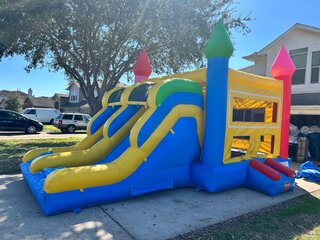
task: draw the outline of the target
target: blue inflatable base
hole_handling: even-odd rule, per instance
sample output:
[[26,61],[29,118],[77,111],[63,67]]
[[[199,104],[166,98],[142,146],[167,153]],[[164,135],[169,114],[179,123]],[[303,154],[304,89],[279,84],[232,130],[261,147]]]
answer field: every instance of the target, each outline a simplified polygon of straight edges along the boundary
[[[80,212],[80,209],[85,207],[97,205],[119,201],[135,197],[156,191],[170,189],[180,187],[190,186],[189,177],[189,166],[181,167],[176,169],[172,169],[164,171],[144,173],[149,176],[144,176],[150,181],[146,184],[138,180],[139,174],[134,174],[129,178],[117,184],[91,188],[86,189],[82,192],[78,190],[51,194],[45,193],[43,189],[44,180],[43,173],[32,174],[29,172],[27,164],[21,164],[21,168],[24,178],[32,193],[36,199],[42,210],[46,216],[62,213],[67,211]],[[135,184],[131,183],[133,179],[136,179]]]
[[[157,164],[155,159],[150,156],[150,163],[143,166],[128,178],[116,184],[86,189],[82,192],[79,190],[50,194],[44,192],[43,187],[46,176],[52,171],[45,170],[41,172],[33,174],[29,172],[30,163],[23,163],[20,165],[24,178],[40,206],[43,212],[47,215],[51,215],[69,211],[80,212],[80,209],[85,207],[113,202],[124,200],[156,191],[189,186],[195,186],[197,190],[204,190],[208,192],[215,192],[240,187],[248,187],[264,193],[270,196],[274,196],[294,189],[294,178],[290,178],[282,174],[280,180],[274,181],[252,168],[248,165],[249,161],[227,165],[210,169],[206,168],[197,160],[193,159],[191,170],[191,180],[190,177],[190,164],[193,158],[189,158],[189,163],[181,167],[166,169],[161,169],[162,164]],[[191,153],[195,156],[198,154],[197,149],[193,149]],[[285,159],[275,159],[281,162],[289,162]],[[154,170],[155,164],[158,165],[158,170]],[[200,175],[198,171],[203,172]]]
[[[193,163],[191,170],[191,181],[197,188],[197,190],[204,190],[208,192],[216,192],[241,187],[248,187],[264,193],[270,196],[275,196],[285,192],[292,191],[294,187],[295,178],[291,178],[279,172],[281,176],[281,179],[277,181],[271,179],[249,166],[249,161],[243,161],[243,162],[227,164],[217,167],[209,167],[200,162]],[[290,167],[290,160],[286,159],[276,158],[275,160],[289,167]],[[263,163],[264,159],[256,159]]]

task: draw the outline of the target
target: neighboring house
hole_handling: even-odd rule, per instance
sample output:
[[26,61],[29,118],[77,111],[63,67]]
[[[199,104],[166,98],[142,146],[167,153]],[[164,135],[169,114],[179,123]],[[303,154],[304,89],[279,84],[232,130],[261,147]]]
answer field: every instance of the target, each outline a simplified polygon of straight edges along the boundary
[[52,98],[48,97],[30,97],[28,96],[25,101],[23,105],[23,108],[55,108],[54,103]]
[[320,126],[320,44],[320,28],[310,26],[297,23],[288,30],[258,52],[255,52],[242,58],[253,62],[253,65],[240,69],[243,71],[264,76],[270,76],[270,68],[282,44],[285,45],[296,66],[296,71],[292,79],[292,91],[291,122],[299,126],[300,127],[304,125],[316,125]]
[[[28,93],[23,104],[23,108],[56,108],[55,105],[54,99],[51,97],[35,97],[33,96],[33,92],[31,88],[29,88],[28,91]],[[59,109],[58,107],[57,109]]]
[[[58,109],[62,112],[77,112],[90,114],[90,109],[88,104],[81,91],[79,84],[75,82],[71,82],[66,89],[70,94],[65,94],[57,93],[50,97],[34,97],[32,93],[32,89],[29,87],[28,94],[25,98],[23,105],[23,108],[29,108],[33,107],[44,108],[54,108]],[[126,85],[122,83],[118,83],[116,87],[125,87]],[[101,84],[100,80],[98,84]]]
[[[66,90],[70,91],[69,92],[69,101],[67,104],[63,105],[63,110],[66,112],[78,112],[85,113],[89,114],[90,110],[89,106],[83,95],[81,91],[80,86],[77,82],[71,82]],[[126,85],[122,83],[119,83],[115,86],[120,87],[126,87]],[[100,87],[102,82],[100,81],[98,81],[99,87]],[[97,96],[97,92],[95,90],[95,96]]]
[[[71,82],[66,90],[68,90],[68,94],[55,93],[52,97],[37,97],[33,96],[33,92],[30,87],[27,94],[20,91],[12,91],[4,90],[0,91],[0,108],[4,108],[3,107],[6,97],[10,94],[18,94],[20,102],[23,107],[23,109],[28,108],[53,108],[58,109],[62,112],[78,112],[90,114],[90,108],[81,91],[78,83]],[[125,87],[126,85],[122,83],[118,83],[116,87]]]
[[54,108],[62,110],[64,105],[68,104],[69,100],[69,95],[67,94],[55,93],[53,97],[52,98],[54,102]]
[[16,91],[5,90],[1,90],[0,93],[0,109],[3,108],[4,108],[5,102],[8,96],[12,94],[16,94],[18,96],[21,106],[22,106],[27,95],[27,94],[18,90]]
[[78,112],[85,113],[89,114],[90,110],[89,106],[81,91],[80,86],[79,84],[75,82],[71,82],[67,88],[66,90],[70,91],[69,92],[68,102],[62,106],[65,112]]
[[23,108],[53,108],[58,109],[62,112],[74,112],[89,113],[89,107],[82,95],[77,87],[74,87],[74,84],[69,84],[71,85],[66,89],[69,90],[69,94],[56,93],[51,97],[34,97],[32,93],[32,89],[28,89],[28,94],[24,101]]

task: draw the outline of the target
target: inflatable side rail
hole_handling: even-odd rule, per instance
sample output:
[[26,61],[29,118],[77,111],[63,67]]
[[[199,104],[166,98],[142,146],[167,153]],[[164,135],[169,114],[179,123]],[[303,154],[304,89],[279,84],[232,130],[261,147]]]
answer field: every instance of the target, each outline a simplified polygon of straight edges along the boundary
[[[170,131],[174,125],[180,118],[187,117],[191,117],[195,119],[197,124],[199,142],[201,142],[203,125],[202,114],[202,94],[200,85],[192,81],[177,79],[161,83],[152,88],[148,97],[148,106],[150,107],[144,115],[139,120],[132,129],[130,133],[130,142],[131,146],[118,158],[112,162],[105,164],[100,164],[92,166],[75,167],[71,168],[57,170],[49,174],[44,184],[44,191],[48,193],[54,193],[72,190],[89,188],[99,186],[114,184],[130,176],[148,157],[161,141]],[[138,148],[138,142],[140,130],[152,114],[163,101],[170,96],[179,92],[188,92],[199,97],[201,108],[197,105],[191,105],[179,104],[173,107],[144,143]]]
[[[294,188],[295,175],[293,170],[285,166],[273,159],[267,159],[263,161],[255,160],[251,160],[248,165],[247,172],[246,184],[245,185],[249,187],[257,190],[271,196],[275,196],[281,193],[287,192],[293,190]],[[289,163],[285,161],[284,163]]]
[[[108,103],[110,97],[113,93],[117,92],[121,94],[124,88],[115,88],[103,94],[105,95],[102,100],[102,104],[103,108],[95,115],[89,123],[87,129],[87,136],[74,146],[66,147],[44,148],[34,149],[29,151],[25,154],[23,158],[23,162],[27,162],[33,159],[38,156],[47,152],[52,153],[57,153],[71,151],[82,150],[88,148],[92,146],[101,138],[102,134],[102,128],[103,123],[102,122],[106,120],[106,118],[110,117],[116,109],[107,110],[110,105]],[[118,105],[117,100],[119,99],[114,99],[112,105]],[[95,131],[90,133],[91,126],[94,125]],[[99,124],[95,124],[95,121],[98,117]],[[104,116],[100,117],[103,113]]]
[[280,173],[279,173],[270,167],[257,160],[252,160],[251,162],[250,160],[249,166],[266,176],[271,179],[275,181],[280,180],[281,176]]
[[270,167],[287,176],[287,177],[294,178],[295,176],[295,171],[283,165],[272,159],[266,159],[265,162],[266,165]]

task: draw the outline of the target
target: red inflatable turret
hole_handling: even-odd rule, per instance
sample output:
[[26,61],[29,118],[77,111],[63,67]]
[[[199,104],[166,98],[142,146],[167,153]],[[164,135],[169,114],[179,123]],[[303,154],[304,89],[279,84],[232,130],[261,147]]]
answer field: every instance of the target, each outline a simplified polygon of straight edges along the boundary
[[142,80],[148,79],[152,71],[150,61],[147,55],[146,49],[143,49],[140,54],[136,62],[133,67],[133,71],[135,75],[135,83],[139,82]]

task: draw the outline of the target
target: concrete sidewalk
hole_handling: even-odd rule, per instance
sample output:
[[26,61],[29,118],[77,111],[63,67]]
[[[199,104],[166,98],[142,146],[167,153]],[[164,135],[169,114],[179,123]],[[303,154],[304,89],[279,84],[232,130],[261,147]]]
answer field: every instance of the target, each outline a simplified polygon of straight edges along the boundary
[[164,239],[217,223],[254,211],[280,203],[309,192],[320,190],[320,185],[302,180],[297,180],[297,187],[295,191],[276,197],[270,197],[252,190],[243,188],[211,194],[203,192],[194,192],[192,188],[177,189],[160,192],[121,202],[83,209],[81,214],[67,213],[49,217],[45,217],[42,213],[31,193],[22,180],[22,175],[0,175],[0,231],[1,239],[117,239]]

